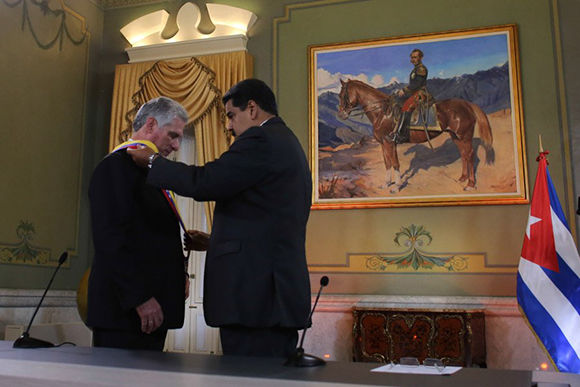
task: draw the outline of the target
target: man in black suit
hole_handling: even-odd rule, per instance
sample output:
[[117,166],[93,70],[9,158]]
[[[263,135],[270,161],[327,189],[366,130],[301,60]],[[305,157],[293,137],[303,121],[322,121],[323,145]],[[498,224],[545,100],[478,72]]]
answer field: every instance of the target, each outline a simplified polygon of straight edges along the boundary
[[89,190],[92,226],[95,253],[89,281],[87,322],[93,331],[94,346],[139,349],[162,350],[168,328],[179,328],[183,325],[186,293],[186,279],[178,218],[162,190],[146,184],[147,171],[137,167],[126,151],[126,146],[150,146],[165,157],[178,149],[188,115],[182,106],[169,98],[161,97],[149,101],[140,108],[134,120],[132,140],[120,146],[100,162],[93,173]]
[[310,306],[310,286],[305,254],[305,232],[311,204],[312,182],[307,160],[299,141],[278,115],[274,94],[264,82],[254,79],[247,79],[233,86],[223,97],[229,128],[236,137],[235,143],[220,158],[201,167],[191,166],[156,157],[146,150],[130,151],[134,159],[141,166],[146,165],[148,158],[153,157],[147,182],[158,187],[169,188],[182,195],[192,197],[199,201],[216,201],[212,231],[207,252],[204,285],[204,312],[207,325],[219,327],[224,355],[240,355],[285,357],[295,352],[298,335],[297,330],[306,327]]

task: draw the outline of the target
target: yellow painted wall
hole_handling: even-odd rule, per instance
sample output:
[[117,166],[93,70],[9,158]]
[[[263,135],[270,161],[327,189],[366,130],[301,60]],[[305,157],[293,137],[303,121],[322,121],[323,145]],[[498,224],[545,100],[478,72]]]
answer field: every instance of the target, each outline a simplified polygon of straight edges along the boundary
[[[97,62],[96,48],[100,46],[102,31],[102,12],[92,2],[77,2],[76,7],[63,9],[54,1],[49,5],[55,12],[44,12],[30,1],[19,2],[0,2],[0,112],[2,148],[0,155],[0,194],[1,202],[0,243],[0,287],[13,288],[41,288],[45,286],[61,253],[68,250],[70,257],[55,283],[55,288],[74,288],[88,264],[90,256],[86,206],[86,165],[93,162],[86,159],[92,155],[96,93],[94,86]],[[63,25],[67,28],[72,39],[68,38]]]

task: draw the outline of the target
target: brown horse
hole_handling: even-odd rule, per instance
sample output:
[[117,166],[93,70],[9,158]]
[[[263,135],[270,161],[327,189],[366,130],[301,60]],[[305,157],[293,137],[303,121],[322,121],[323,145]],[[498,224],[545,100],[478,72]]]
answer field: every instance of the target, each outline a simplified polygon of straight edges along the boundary
[[[468,101],[460,99],[447,99],[436,102],[437,120],[442,130],[431,130],[425,131],[411,130],[409,143],[422,143],[428,141],[427,132],[431,140],[444,132],[448,133],[458,148],[462,159],[462,173],[458,181],[463,182],[468,180],[464,190],[475,190],[474,154],[473,139],[475,124],[477,123],[486,153],[486,160],[488,164],[493,162],[492,134],[490,125],[487,117],[480,107]],[[349,80],[345,82],[341,80],[342,87],[339,95],[338,118],[347,119],[352,112],[360,107],[373,126],[373,136],[381,144],[384,162],[387,172],[387,185],[395,184],[391,189],[392,193],[398,192],[401,185],[400,165],[398,158],[396,145],[387,135],[395,128],[398,109],[398,105],[394,97],[384,93],[363,82],[356,80]]]

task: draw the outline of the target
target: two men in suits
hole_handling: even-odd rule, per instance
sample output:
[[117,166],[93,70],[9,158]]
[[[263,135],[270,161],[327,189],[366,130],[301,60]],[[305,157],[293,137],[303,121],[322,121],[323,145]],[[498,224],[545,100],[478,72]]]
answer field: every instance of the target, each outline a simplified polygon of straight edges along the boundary
[[132,140],[104,158],[95,169],[90,183],[89,194],[95,254],[89,279],[87,324],[93,329],[94,346],[140,349],[162,350],[168,328],[179,328],[183,325],[186,293],[186,278],[178,218],[162,190],[146,183],[147,171],[138,167],[127,153],[125,146],[140,145],[149,146],[164,157],[178,149],[188,115],[182,106],[169,98],[161,97],[152,100],[143,105],[136,115],[133,125]]
[[278,115],[274,94],[263,81],[248,78],[234,86],[223,96],[229,129],[237,137],[230,149],[217,159],[202,166],[190,166],[158,157],[149,149],[131,150],[131,154],[137,164],[143,167],[149,164],[147,183],[157,187],[170,189],[181,195],[192,197],[199,201],[216,201],[214,219],[206,260],[204,286],[204,315],[209,326],[219,327],[224,354],[285,357],[295,352],[298,336],[297,330],[306,327],[310,306],[310,286],[305,254],[305,233],[311,204],[312,182],[307,159],[297,138]]

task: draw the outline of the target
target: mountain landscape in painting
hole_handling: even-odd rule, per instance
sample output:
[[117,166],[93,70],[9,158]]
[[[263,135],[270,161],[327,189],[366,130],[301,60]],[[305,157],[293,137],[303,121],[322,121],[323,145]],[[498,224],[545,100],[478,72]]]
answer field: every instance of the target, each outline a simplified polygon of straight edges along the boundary
[[[406,198],[421,197],[425,195],[440,196],[467,195],[458,179],[462,175],[461,157],[452,139],[447,133],[432,140],[433,150],[426,144],[397,144],[402,184],[398,192],[390,190],[380,145],[373,136],[373,127],[364,113],[352,114],[345,120],[337,118],[337,107],[339,103],[339,94],[333,91],[327,91],[318,95],[318,198],[323,199],[364,198]],[[485,164],[486,156],[476,127],[473,143],[477,183],[472,195],[512,193],[518,191],[514,147],[514,133],[510,90],[509,67],[506,63],[488,69],[449,78],[429,78],[427,82],[428,91],[438,101],[451,98],[460,98],[478,105],[486,115],[490,123],[495,153],[494,164]],[[388,94],[393,94],[407,84],[394,81],[377,89]]]
[[[427,80],[427,89],[436,100],[441,100],[451,98],[460,98],[477,104],[487,115],[510,108],[510,97],[508,63],[503,65],[491,68],[487,70],[446,79],[436,78]],[[336,117],[338,102],[338,93],[330,92],[324,92],[318,98],[318,143],[319,147],[329,146],[334,147],[344,144],[352,144],[358,142],[364,137],[372,137],[372,126],[365,116],[352,116],[346,120],[341,120]],[[378,89],[387,94],[392,94],[397,90],[403,88],[406,84],[394,81],[384,87]]]

